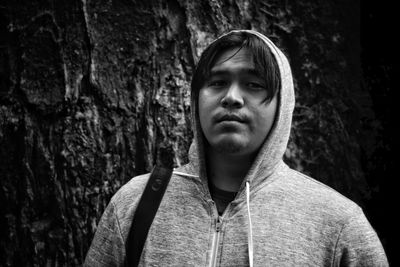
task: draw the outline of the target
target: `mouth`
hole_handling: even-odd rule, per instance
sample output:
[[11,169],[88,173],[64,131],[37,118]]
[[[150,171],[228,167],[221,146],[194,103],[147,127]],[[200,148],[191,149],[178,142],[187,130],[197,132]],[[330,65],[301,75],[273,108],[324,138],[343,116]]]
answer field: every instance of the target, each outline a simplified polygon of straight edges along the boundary
[[217,117],[217,123],[222,122],[238,122],[242,123],[245,122],[245,119],[241,116],[234,114],[227,114]]

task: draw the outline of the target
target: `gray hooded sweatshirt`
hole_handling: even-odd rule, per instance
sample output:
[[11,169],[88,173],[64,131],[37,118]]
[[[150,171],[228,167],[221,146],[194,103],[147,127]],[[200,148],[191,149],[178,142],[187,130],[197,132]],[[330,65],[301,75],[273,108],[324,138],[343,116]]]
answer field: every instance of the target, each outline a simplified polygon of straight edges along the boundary
[[[226,208],[223,214],[219,216],[216,206],[210,195],[205,168],[204,149],[198,113],[198,95],[192,91],[191,102],[195,138],[189,154],[190,163],[174,170],[171,179],[148,234],[139,264],[141,266],[388,266],[384,251],[376,233],[367,220],[360,207],[353,202],[329,187],[288,167],[282,160],[289,138],[294,100],[294,91],[291,71],[286,57],[266,36],[254,31],[247,31],[260,38],[269,46],[279,66],[282,86],[278,94],[278,105],[275,123],[244,180],[235,198]],[[84,266],[123,266],[125,259],[125,244],[130,228],[133,215],[149,176],[145,174],[132,179],[113,196],[100,221],[85,262]]]

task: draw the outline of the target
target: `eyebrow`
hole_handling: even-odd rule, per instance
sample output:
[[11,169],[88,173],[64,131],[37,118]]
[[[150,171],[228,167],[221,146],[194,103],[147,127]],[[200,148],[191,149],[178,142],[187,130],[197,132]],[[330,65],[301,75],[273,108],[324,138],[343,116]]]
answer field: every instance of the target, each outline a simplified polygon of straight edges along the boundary
[[[245,68],[243,69],[239,70],[245,74],[253,75],[261,77],[261,73],[255,69],[253,68]],[[230,73],[230,71],[226,70],[211,70],[210,72],[210,76],[227,75],[231,74]]]

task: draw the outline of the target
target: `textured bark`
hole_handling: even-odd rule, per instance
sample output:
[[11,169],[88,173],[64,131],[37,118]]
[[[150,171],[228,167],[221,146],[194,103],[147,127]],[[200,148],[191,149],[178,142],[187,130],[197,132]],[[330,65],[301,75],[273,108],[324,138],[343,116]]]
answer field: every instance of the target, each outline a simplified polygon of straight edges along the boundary
[[84,0],[40,1],[34,2],[23,0],[16,2],[8,1],[1,6],[0,29],[2,37],[0,42],[0,186],[1,219],[0,266],[74,266],[82,263],[101,214],[113,193],[133,176],[150,171],[153,165],[165,154],[173,155],[175,166],[187,162],[186,152],[192,139],[189,96],[191,75],[201,52],[211,40],[229,29],[251,28],[267,34],[285,51],[293,67],[297,100],[291,139],[285,158],[290,165],[328,184],[365,207],[373,192],[379,191],[378,177],[366,177],[377,148],[381,126],[375,116],[368,88],[360,87],[361,73],[359,34],[359,1],[353,1],[222,1],[218,0],[198,1],[173,0],[169,1]]

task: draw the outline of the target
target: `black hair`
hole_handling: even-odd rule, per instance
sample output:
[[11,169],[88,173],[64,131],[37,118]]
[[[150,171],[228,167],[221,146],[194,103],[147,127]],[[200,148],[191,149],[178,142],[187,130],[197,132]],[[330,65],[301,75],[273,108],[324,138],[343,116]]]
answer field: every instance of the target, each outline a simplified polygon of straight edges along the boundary
[[261,77],[265,79],[266,89],[268,92],[266,101],[271,100],[280,89],[281,83],[279,68],[275,57],[266,43],[258,37],[253,34],[246,32],[231,32],[215,41],[205,49],[201,56],[194,73],[191,84],[192,95],[194,93],[197,98],[198,92],[209,78],[211,69],[214,65],[216,60],[221,52],[225,51],[228,49],[237,47],[238,50],[232,57],[242,49],[245,48],[252,54],[255,67],[260,73]]

